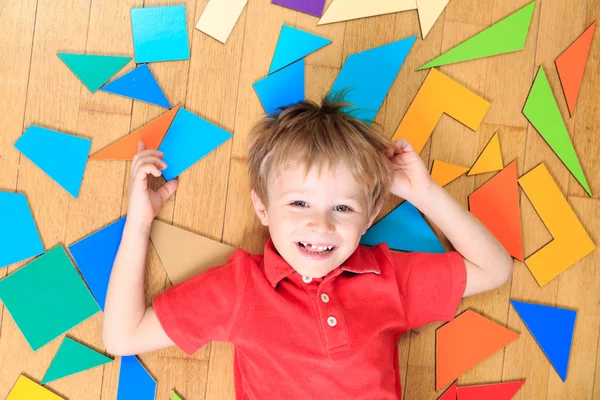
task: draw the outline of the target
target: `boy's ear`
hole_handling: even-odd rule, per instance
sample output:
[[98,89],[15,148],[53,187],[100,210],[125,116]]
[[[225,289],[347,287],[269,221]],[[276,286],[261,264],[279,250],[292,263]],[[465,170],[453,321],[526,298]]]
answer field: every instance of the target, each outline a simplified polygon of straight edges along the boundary
[[265,205],[264,204],[257,194],[253,188],[251,191],[251,197],[255,211],[259,219],[264,226],[268,226],[268,217]]
[[362,233],[363,236],[366,232],[372,225],[375,219],[378,215],[380,212],[383,205],[383,203],[381,203],[374,211],[365,228],[363,232]]

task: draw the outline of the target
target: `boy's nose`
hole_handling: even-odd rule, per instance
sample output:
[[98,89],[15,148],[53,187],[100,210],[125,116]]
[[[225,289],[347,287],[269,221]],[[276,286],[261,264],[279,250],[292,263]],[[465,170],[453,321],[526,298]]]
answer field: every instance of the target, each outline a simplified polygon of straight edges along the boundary
[[314,231],[314,232],[326,234],[331,234],[335,232],[335,226],[327,215],[321,214],[313,214],[309,219],[307,224],[308,228]]

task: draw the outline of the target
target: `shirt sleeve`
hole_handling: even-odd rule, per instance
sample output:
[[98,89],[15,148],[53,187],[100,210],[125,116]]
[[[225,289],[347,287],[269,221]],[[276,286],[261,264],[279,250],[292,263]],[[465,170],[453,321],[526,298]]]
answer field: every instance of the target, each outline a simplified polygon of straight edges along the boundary
[[198,275],[172,287],[155,297],[152,303],[159,322],[171,340],[184,351],[190,355],[211,341],[229,341],[244,294],[248,278],[248,263],[242,262],[243,255],[239,253],[244,251],[238,250],[225,265],[214,267]]

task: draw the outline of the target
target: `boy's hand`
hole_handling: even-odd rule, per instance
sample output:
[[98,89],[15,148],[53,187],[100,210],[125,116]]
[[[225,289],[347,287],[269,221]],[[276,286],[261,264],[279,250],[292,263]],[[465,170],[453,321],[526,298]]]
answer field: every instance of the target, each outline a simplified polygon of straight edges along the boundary
[[401,138],[393,141],[393,147],[388,148],[385,153],[391,162],[393,173],[393,178],[391,188],[391,193],[412,203],[426,192],[434,183],[424,163],[420,157],[415,151],[412,146],[407,140]]

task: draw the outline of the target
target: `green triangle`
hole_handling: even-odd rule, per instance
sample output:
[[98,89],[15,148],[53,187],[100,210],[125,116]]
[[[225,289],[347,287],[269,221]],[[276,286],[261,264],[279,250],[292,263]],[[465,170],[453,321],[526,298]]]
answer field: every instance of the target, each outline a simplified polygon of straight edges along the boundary
[[522,50],[525,44],[530,24],[535,6],[535,0],[526,6],[481,32],[470,38],[417,69],[418,70],[470,60],[516,51]]
[[57,53],[58,56],[93,94],[98,89],[131,60],[131,57],[94,55],[84,54]]
[[41,383],[42,385],[67,376],[93,368],[107,363],[114,360],[100,353],[67,337],[65,337]]
[[173,400],[182,400],[181,397],[176,394],[175,391],[172,391]]

